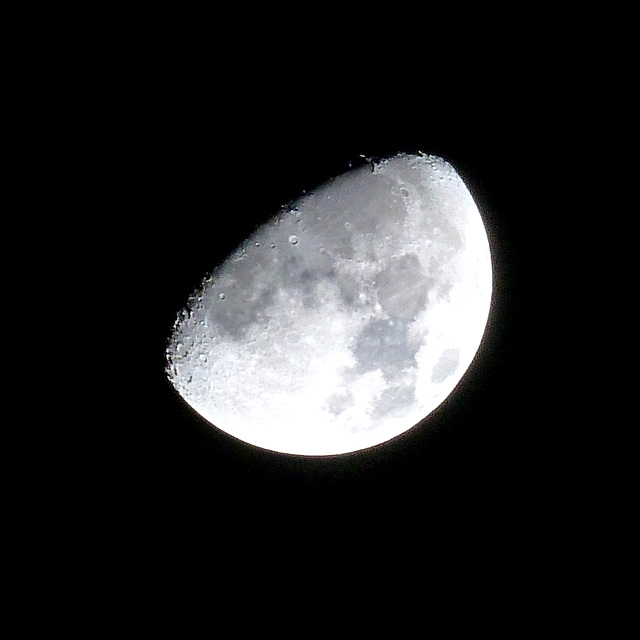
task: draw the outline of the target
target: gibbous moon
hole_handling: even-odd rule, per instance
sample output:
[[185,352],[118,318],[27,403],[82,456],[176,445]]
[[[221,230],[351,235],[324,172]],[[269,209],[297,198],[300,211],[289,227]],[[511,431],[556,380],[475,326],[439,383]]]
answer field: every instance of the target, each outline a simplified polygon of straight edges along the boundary
[[395,437],[423,420],[452,392],[474,358],[486,327],[492,291],[491,257],[483,220],[464,182],[449,163],[435,156],[401,154],[369,166],[348,171],[298,200],[263,225],[205,279],[176,320],[167,351],[167,376],[177,391],[192,408],[218,428],[242,440],[265,449],[303,455],[334,455],[367,448]]

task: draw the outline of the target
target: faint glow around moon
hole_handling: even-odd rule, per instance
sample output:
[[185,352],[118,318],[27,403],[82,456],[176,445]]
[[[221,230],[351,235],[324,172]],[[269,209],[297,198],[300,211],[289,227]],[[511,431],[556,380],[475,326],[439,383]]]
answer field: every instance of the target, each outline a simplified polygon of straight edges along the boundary
[[430,414],[455,388],[476,354],[486,325],[492,290],[491,260],[488,241],[480,213],[462,180],[450,164],[435,156],[401,154],[364,168],[351,170],[301,198],[258,229],[238,249],[208,275],[177,318],[167,350],[167,374],[174,387],[189,405],[216,427],[240,439],[266,449],[304,455],[333,455],[370,447],[401,434]]

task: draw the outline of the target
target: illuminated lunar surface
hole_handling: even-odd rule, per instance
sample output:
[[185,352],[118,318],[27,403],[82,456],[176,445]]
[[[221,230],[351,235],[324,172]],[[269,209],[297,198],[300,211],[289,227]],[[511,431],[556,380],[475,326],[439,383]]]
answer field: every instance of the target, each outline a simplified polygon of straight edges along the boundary
[[177,318],[167,351],[167,375],[177,391],[191,407],[218,428],[242,440],[266,449],[302,455],[333,455],[363,449],[397,436],[423,420],[452,392],[472,361],[482,339],[490,306],[492,279],[489,245],[481,216],[466,186],[451,165],[438,157],[402,154],[367,167],[351,170],[303,197],[255,231],[238,250],[206,277]]

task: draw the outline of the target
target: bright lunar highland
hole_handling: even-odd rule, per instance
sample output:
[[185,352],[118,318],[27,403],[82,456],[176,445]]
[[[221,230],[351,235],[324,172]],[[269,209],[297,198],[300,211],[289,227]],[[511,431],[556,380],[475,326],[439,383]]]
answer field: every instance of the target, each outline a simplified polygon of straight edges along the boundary
[[263,225],[207,277],[178,316],[167,349],[167,376],[182,398],[213,425],[235,437],[265,449],[303,455],[334,455],[362,449],[387,441],[422,421],[452,392],[476,355],[486,326],[492,293],[491,259],[488,240],[480,213],[463,181],[450,164],[435,156],[403,154],[347,172],[305,195]]

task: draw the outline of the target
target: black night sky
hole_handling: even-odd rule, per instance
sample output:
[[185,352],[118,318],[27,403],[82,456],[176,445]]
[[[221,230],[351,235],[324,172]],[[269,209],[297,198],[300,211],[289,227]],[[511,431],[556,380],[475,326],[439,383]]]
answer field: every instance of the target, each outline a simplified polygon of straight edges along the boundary
[[[154,238],[153,260],[142,268],[147,294],[153,298],[144,323],[154,339],[149,370],[153,389],[136,430],[136,444],[142,444],[143,468],[154,501],[170,496],[180,504],[244,503],[243,510],[265,507],[313,514],[317,500],[328,509],[350,509],[357,504],[390,510],[417,505],[458,505],[456,509],[497,507],[517,501],[515,493],[529,490],[537,433],[527,392],[528,319],[524,316],[519,247],[527,213],[527,178],[516,141],[493,120],[488,122],[461,108],[452,117],[441,104],[435,113],[384,109],[384,100],[360,107],[306,110],[297,106],[313,97],[298,94],[295,98],[282,96],[283,108],[297,117],[267,116],[258,101],[253,112],[235,118],[231,108],[213,119],[200,111],[192,121],[159,133],[157,171],[146,175],[151,193],[146,219]],[[164,347],[175,316],[204,274],[226,256],[252,229],[305,189],[310,189],[362,159],[359,154],[374,157],[419,150],[443,156],[459,171],[472,193],[484,217],[492,249],[494,276],[494,296],[487,330],[476,360],[453,394],[423,424],[388,443],[366,451],[338,457],[308,458],[268,452],[240,442],[210,426],[183,403],[164,378]]]
[[[117,203],[131,261],[126,270],[127,316],[120,319],[130,340],[131,363],[124,362],[116,404],[121,409],[107,438],[115,443],[116,461],[102,479],[113,495],[112,507],[137,548],[170,546],[177,554],[226,553],[238,560],[260,548],[289,557],[313,548],[316,560],[332,549],[358,548],[362,540],[388,559],[405,550],[411,558],[427,560],[429,544],[461,547],[467,560],[480,562],[523,544],[561,508],[555,485],[560,473],[553,445],[554,431],[539,383],[539,349],[548,320],[537,305],[543,286],[529,268],[535,247],[530,222],[540,217],[542,197],[536,175],[540,157],[531,151],[544,144],[545,125],[532,116],[526,87],[512,87],[493,103],[485,79],[455,92],[441,86],[435,96],[368,76],[336,84],[323,68],[297,82],[282,74],[272,77],[264,69],[233,77],[217,76],[213,87],[188,74],[174,73],[168,78],[141,79],[141,98],[110,123],[117,141],[124,125],[126,162],[111,171],[128,196]],[[380,158],[402,152],[440,155],[454,166],[469,188],[483,216],[492,249],[494,293],[487,330],[476,359],[451,396],[421,424],[392,440],[370,449],[341,456],[309,458],[266,451],[237,440],[212,427],[185,404],[164,377],[164,350],[176,315],[203,277],[258,225],[291,200],[367,157]]]
[[[572,631],[578,619],[591,625],[592,599],[629,582],[597,570],[630,572],[631,562],[612,560],[634,505],[619,460],[629,423],[611,417],[626,395],[602,390],[617,370],[594,365],[597,349],[626,353],[601,326],[587,326],[599,312],[620,323],[622,298],[612,300],[604,249],[617,249],[635,204],[612,205],[623,161],[612,148],[630,139],[627,123],[616,132],[631,74],[615,75],[629,53],[617,49],[624,12],[597,9],[594,25],[584,20],[590,9],[537,5],[511,9],[452,5],[453,16],[438,18],[435,5],[362,5],[350,21],[346,4],[248,4],[207,6],[207,17],[171,5],[50,14],[34,11],[9,48],[9,100],[27,119],[7,118],[7,135],[17,137],[21,154],[9,155],[9,164],[25,177],[14,214],[28,225],[22,239],[9,231],[5,242],[25,239],[25,250],[9,251],[8,283],[23,263],[39,265],[10,309],[8,342],[27,343],[30,393],[24,425],[29,462],[10,472],[5,488],[22,513],[7,516],[7,527],[27,544],[7,547],[8,563],[18,567],[8,590],[29,606],[19,609],[20,624],[91,624],[81,637],[96,637],[111,629],[147,638],[156,624],[167,637],[192,638],[186,624],[203,612],[208,635],[243,637],[246,626],[289,628],[302,639],[331,624],[330,637],[350,634],[344,620],[351,617],[357,636],[389,614],[392,639],[432,630],[432,617],[445,605],[447,631],[460,623],[492,631],[501,625],[548,633],[563,608]],[[341,456],[305,457],[266,451],[233,438],[207,423],[184,402],[165,377],[165,351],[176,316],[206,274],[284,205],[366,159],[420,152],[444,157],[458,171],[479,207],[491,245],[494,286],[488,325],[476,358],[451,395],[423,422],[385,444]],[[42,404],[51,417],[41,425],[62,456],[36,437],[31,404]],[[52,409],[38,397],[50,376],[63,386]],[[53,285],[52,305],[39,303],[41,284]],[[609,416],[593,418],[591,408],[604,399]],[[79,434],[71,433],[66,411],[78,416]],[[404,633],[401,622],[412,615],[420,620]],[[596,183],[607,192],[595,208]],[[53,254],[39,261],[39,241]],[[4,454],[13,463],[13,445]]]

